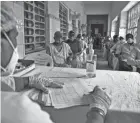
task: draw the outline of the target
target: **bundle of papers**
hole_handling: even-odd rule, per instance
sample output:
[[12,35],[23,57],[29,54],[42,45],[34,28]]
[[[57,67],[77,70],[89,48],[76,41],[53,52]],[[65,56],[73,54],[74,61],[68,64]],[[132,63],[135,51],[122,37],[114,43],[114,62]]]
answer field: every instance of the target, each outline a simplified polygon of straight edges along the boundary
[[49,89],[49,93],[47,94],[39,91],[35,89],[33,89],[31,93],[30,92],[29,96],[32,100],[40,103],[44,105],[45,106],[53,106],[53,107],[58,109],[62,108],[73,107],[71,106],[85,105],[89,104],[83,97],[84,94],[88,93],[87,89],[79,82],[73,82],[65,84],[63,88],[58,89],[54,88],[47,88]]

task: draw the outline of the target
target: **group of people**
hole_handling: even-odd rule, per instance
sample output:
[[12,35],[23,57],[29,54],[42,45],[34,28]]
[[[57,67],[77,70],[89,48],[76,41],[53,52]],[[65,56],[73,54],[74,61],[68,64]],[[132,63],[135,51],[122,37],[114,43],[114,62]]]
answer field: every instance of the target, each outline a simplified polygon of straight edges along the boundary
[[[40,78],[40,77],[36,75],[28,77],[14,77],[12,76],[16,66],[18,59],[17,44],[17,40],[18,32],[16,28],[16,21],[14,17],[13,16],[13,12],[11,8],[5,3],[7,2],[1,2],[1,17],[0,19],[1,23],[0,27],[1,35],[1,67],[0,65],[1,71],[1,122],[4,123],[53,123],[53,122],[48,113],[42,110],[38,104],[40,102],[34,102],[30,99],[29,95],[31,91],[29,90],[32,88],[36,89],[40,91],[40,95],[43,92],[48,93],[48,87],[59,88],[63,88],[63,85],[59,84],[48,78]],[[67,43],[62,42],[61,37],[62,37],[59,32],[56,32],[54,36],[55,42],[48,48],[47,52],[49,52],[52,56],[53,54],[53,58],[58,66],[63,64],[65,66],[66,62],[68,65],[68,63],[67,59],[71,57],[68,56],[75,56],[75,57],[80,54],[82,50],[80,47],[78,48],[74,45],[79,45],[79,42],[76,42],[81,37],[78,35],[75,42],[74,42],[70,42],[74,40],[73,33],[74,32],[70,32],[69,40],[67,40]],[[110,97],[108,96],[104,90],[98,87],[95,87],[93,91],[87,96],[92,100],[93,100],[93,95],[96,102],[92,101],[89,112],[87,114],[87,122],[85,123],[103,123],[108,109],[111,103]],[[71,46],[75,46],[74,49],[70,48]]]
[[108,36],[106,40],[105,39],[106,56],[106,57],[108,61],[108,65],[114,69],[116,70],[125,71],[135,71],[140,72],[140,45],[138,42],[137,45],[134,41],[134,36],[132,34],[128,33],[129,34],[126,34],[125,40],[123,37],[116,35],[113,36],[113,41],[110,40]]
[[62,35],[60,31],[56,31],[54,34],[54,43],[52,43],[46,46],[46,53],[50,55],[52,57],[54,64],[55,67],[67,67],[80,68],[84,67],[86,60],[86,51],[85,51],[88,46],[87,41],[86,35],[84,34],[78,34],[75,39],[75,35],[74,31],[70,31],[68,34],[68,39],[65,41],[62,40]]

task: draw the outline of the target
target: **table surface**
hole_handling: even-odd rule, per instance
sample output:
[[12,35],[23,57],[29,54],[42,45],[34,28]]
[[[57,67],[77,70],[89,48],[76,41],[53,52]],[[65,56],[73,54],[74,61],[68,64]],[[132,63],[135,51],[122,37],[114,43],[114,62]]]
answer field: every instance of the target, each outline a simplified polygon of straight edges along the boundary
[[[44,73],[46,76],[51,77],[55,77],[52,79],[62,82],[66,83],[67,82],[71,82],[72,78],[75,78],[74,81],[77,82],[81,81],[89,91],[93,89],[96,85],[106,88],[106,90],[112,97],[112,104],[108,113],[105,120],[105,123],[139,123],[140,121],[140,74],[135,72],[127,72],[117,71],[101,70],[97,70],[96,73],[96,77],[94,78],[90,78],[82,77],[86,74],[86,70],[84,69],[64,68],[37,66],[36,69],[25,75],[23,76],[28,76],[39,73]],[[88,112],[89,108],[88,106],[75,106],[77,107],[73,107],[62,109],[56,109],[49,107],[42,107],[42,109],[50,113],[51,117],[55,123],[85,123],[86,119],[86,113]]]

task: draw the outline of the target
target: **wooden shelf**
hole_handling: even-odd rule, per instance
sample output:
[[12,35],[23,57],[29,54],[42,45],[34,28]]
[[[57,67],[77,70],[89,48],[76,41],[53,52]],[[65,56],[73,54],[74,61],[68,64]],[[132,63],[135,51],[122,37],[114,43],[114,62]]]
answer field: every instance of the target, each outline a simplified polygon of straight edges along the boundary
[[[33,30],[33,34],[31,35],[24,35],[26,39],[26,41],[26,42],[25,42],[24,41],[25,49],[25,54],[27,54],[35,52],[46,49],[44,47],[46,43],[45,40],[46,40],[45,37],[45,9],[46,11],[45,6],[45,2],[43,3],[39,1],[34,1],[33,3],[25,2],[23,3],[27,5],[23,5],[29,10],[24,10],[25,14],[25,16],[24,20],[25,24],[24,28],[27,32],[28,34],[28,31],[32,29]],[[29,16],[26,14],[33,14],[30,16],[34,18],[31,19],[27,18],[25,18]],[[40,18],[39,20],[44,20],[44,22],[36,20],[36,19]],[[29,25],[33,25],[29,27],[28,28],[28,23],[32,23]],[[37,12],[41,13],[42,11],[42,15],[35,13]],[[36,34],[36,30],[38,30],[39,34]],[[44,30],[44,34],[41,35],[40,32],[43,32]],[[33,41],[30,43],[26,43],[27,42],[31,42],[29,41]],[[32,40],[30,39],[31,37],[32,39]],[[30,7],[32,8],[29,8]],[[33,11],[30,11],[31,10]],[[44,28],[41,28],[42,27]]]
[[23,11],[29,13],[33,14],[33,12],[31,11],[25,10]]
[[45,16],[37,14],[36,12],[35,15],[37,15],[41,17],[45,18]]
[[45,22],[41,22],[36,20],[35,21],[39,23],[45,24]]
[[24,20],[31,21],[33,21],[33,19],[24,18]]

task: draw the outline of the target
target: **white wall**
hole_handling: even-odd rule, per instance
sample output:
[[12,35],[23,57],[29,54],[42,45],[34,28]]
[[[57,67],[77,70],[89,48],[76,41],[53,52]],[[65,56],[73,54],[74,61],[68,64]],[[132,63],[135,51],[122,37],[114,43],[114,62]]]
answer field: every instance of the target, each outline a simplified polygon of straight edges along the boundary
[[81,14],[80,18],[81,24],[86,24],[86,16],[84,10],[84,6],[83,2],[77,1],[48,1],[48,8],[49,20],[48,18],[49,22],[49,34],[50,32],[49,42],[53,42],[54,40],[53,38],[54,32],[60,30],[60,26],[59,13],[59,2],[61,2],[68,10],[68,14],[69,30],[73,29],[72,28],[72,21],[69,21],[69,9],[70,9],[74,12],[80,13]]
[[111,7],[111,20],[112,20],[118,15],[119,15],[124,8],[129,2],[130,1],[113,1]]
[[108,26],[107,29],[108,27],[107,34],[110,35],[111,29],[111,2],[106,1],[102,2],[96,2],[98,1],[94,2],[96,1],[92,1],[88,2],[85,2],[85,6],[84,4],[85,8],[85,11],[86,15],[108,15]]
[[92,4],[90,1],[89,5],[87,2],[85,5],[85,13],[88,15],[98,15],[109,14],[110,13],[111,3],[110,3],[106,1],[105,1],[101,3],[100,2],[98,3],[95,2],[94,4],[94,0]]

